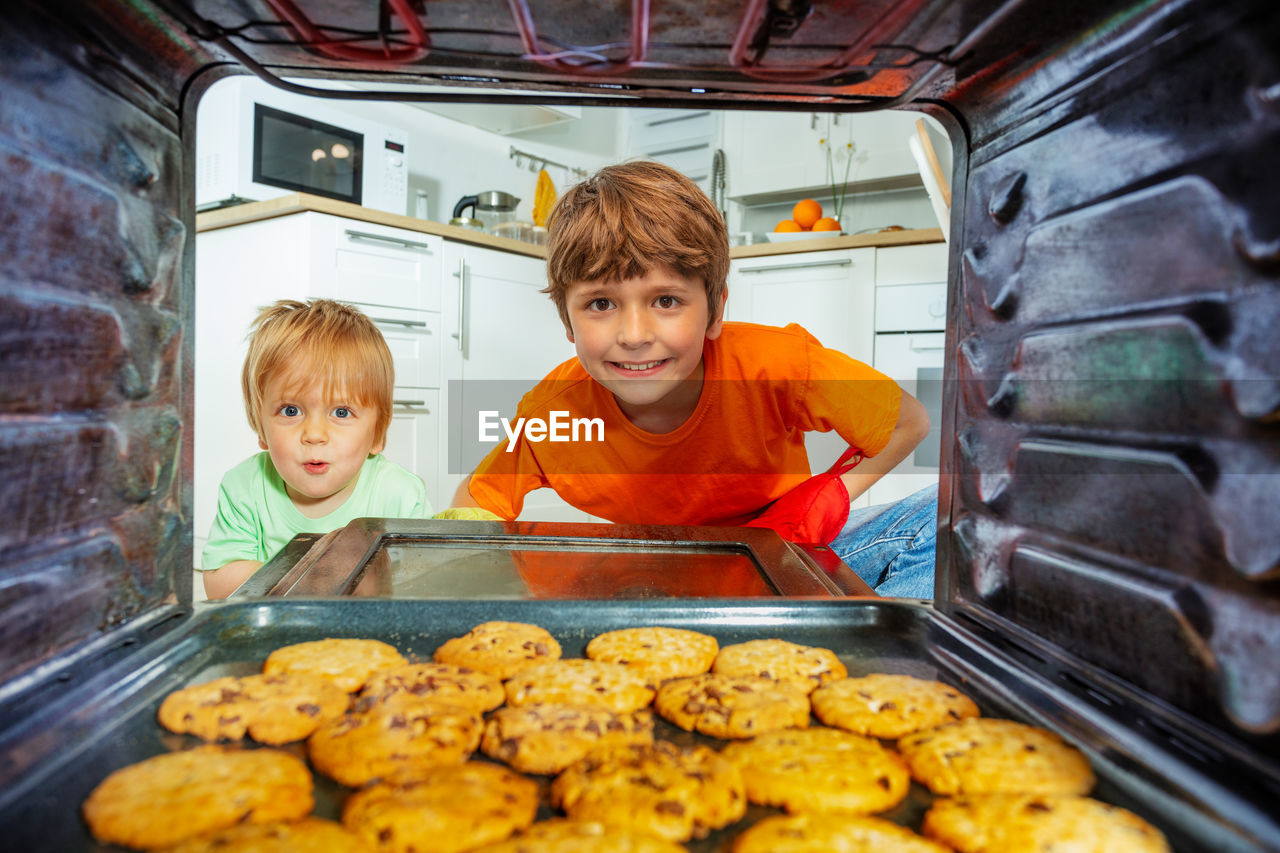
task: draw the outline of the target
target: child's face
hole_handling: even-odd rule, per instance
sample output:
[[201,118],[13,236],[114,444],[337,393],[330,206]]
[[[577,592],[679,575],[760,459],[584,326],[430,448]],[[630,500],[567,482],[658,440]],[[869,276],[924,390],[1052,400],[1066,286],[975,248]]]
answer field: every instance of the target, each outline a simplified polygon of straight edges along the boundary
[[268,452],[295,506],[307,517],[320,517],[341,506],[354,490],[362,465],[369,455],[382,451],[383,442],[375,439],[376,411],[336,391],[327,395],[321,382],[302,379],[295,373],[271,378],[265,386],[260,421],[264,431],[258,442]]
[[708,301],[702,281],[657,267],[641,277],[615,282],[590,281],[571,284],[565,294],[570,324],[569,339],[575,346],[578,358],[589,374],[613,393],[625,415],[642,426],[659,412],[678,419],[692,413],[701,390],[703,341],[720,335],[721,318],[710,324]]

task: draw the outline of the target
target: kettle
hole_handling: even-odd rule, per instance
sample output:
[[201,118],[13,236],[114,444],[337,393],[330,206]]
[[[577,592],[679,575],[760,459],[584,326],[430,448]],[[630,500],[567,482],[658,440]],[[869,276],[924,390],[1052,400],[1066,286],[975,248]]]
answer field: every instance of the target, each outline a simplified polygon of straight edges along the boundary
[[[515,210],[521,199],[507,193],[499,191],[488,191],[474,195],[464,196],[456,204],[449,224],[477,228],[492,232],[495,226],[515,220]],[[473,210],[475,219],[464,217],[463,212],[469,207]]]

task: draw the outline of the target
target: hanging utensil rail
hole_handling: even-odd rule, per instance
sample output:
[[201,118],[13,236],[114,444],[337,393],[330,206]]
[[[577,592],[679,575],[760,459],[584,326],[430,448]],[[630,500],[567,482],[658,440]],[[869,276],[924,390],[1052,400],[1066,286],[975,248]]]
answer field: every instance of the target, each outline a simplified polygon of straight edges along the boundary
[[536,172],[549,166],[555,167],[565,170],[566,174],[578,179],[584,179],[587,175],[587,170],[577,167],[572,167],[516,148],[512,146],[509,152],[509,158],[515,160],[518,168],[523,165],[522,160],[528,160],[530,172]]

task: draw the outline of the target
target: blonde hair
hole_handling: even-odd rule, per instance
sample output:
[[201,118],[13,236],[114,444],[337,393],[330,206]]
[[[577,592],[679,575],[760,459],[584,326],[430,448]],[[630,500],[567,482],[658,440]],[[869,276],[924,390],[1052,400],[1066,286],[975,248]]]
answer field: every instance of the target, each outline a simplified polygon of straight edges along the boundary
[[300,382],[321,381],[326,393],[338,392],[350,395],[353,401],[376,410],[375,435],[377,442],[383,442],[391,419],[394,367],[390,351],[381,333],[368,317],[352,306],[327,299],[313,299],[306,302],[281,300],[262,309],[251,325],[248,351],[242,372],[242,387],[249,424],[261,438],[264,434],[260,413],[266,386],[271,379],[296,373]]
[[570,188],[556,203],[548,224],[548,287],[542,292],[549,293],[567,330],[569,323],[565,292],[572,284],[585,281],[618,281],[643,276],[655,268],[664,268],[705,283],[709,309],[709,324],[717,319],[726,290],[729,265],[727,230],[722,216],[702,190],[686,176],[665,165],[650,161],[634,161],[602,168],[595,175]]

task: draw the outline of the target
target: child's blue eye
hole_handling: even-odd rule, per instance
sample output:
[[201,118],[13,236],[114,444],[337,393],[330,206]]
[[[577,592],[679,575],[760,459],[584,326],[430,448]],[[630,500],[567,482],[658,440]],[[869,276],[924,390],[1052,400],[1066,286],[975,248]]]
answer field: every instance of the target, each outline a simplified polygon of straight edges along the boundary
[[280,412],[283,416],[291,418],[300,415],[300,409],[296,406],[289,404],[287,404],[281,407]]
[[339,406],[333,410],[333,415],[336,417],[341,419],[353,416],[353,413],[346,407]]

